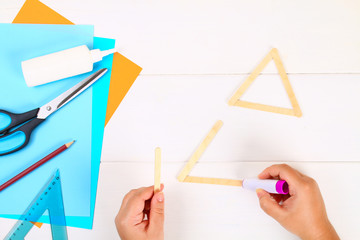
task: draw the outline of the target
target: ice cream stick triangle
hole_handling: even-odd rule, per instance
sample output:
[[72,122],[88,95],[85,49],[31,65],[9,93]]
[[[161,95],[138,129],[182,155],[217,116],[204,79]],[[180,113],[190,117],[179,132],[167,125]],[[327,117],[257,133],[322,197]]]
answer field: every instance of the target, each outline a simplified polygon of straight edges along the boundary
[[205,138],[201,143],[189,160],[178,176],[177,179],[182,182],[190,172],[201,156],[204,152],[215,136],[220,129],[222,127],[223,123],[220,119],[219,121],[217,121],[208,134]]
[[218,178],[198,177],[189,176],[189,174],[208,146],[221,128],[223,124],[222,120],[218,120],[214,125],[208,134],[201,143],[184,167],[178,176],[177,179],[181,182],[201,183],[208,184],[225,185],[236,186],[242,186],[242,180],[235,180]]
[[[228,103],[231,106],[236,106],[248,108],[258,110],[276,113],[288,115],[292,116],[301,117],[302,113],[294,93],[282,63],[277,49],[273,48],[249,76],[245,81],[239,88],[231,98]],[[241,97],[250,86],[253,82],[264,69],[265,66],[273,59],[281,79],[292,106],[292,109],[267,105],[266,104],[254,103],[246,101],[240,100]]]

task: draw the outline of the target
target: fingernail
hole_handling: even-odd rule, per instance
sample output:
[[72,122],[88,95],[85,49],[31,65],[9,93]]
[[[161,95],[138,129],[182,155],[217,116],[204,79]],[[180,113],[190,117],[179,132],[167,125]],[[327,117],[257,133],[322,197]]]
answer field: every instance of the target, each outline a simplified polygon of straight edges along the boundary
[[259,198],[263,195],[262,190],[263,189],[257,188],[256,191],[257,195]]
[[163,192],[159,192],[156,197],[157,201],[159,202],[163,202],[164,200],[164,196]]

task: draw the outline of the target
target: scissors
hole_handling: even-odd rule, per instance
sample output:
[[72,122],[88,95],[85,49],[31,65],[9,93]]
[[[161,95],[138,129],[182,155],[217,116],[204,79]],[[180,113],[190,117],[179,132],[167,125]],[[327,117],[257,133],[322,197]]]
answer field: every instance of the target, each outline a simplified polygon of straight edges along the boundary
[[41,107],[21,114],[17,114],[0,109],[0,156],[11,154],[24,148],[29,142],[32,131],[40,124],[45,121],[46,118],[60,108],[73,99],[89,87],[106,73],[108,69],[104,68],[99,70],[87,78],[83,80],[54,99]]

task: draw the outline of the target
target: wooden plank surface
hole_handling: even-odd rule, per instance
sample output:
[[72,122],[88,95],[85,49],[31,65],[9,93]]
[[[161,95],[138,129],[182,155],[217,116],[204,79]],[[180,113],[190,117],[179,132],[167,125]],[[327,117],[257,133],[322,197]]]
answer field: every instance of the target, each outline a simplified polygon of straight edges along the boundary
[[[162,146],[163,153],[171,161],[187,161],[215,122],[220,119],[224,122],[224,125],[202,157],[200,161],[360,161],[360,110],[357,106],[360,102],[360,75],[288,75],[304,116],[299,118],[238,107],[228,107],[227,101],[246,78],[246,75],[236,76],[141,76],[137,80],[107,126],[105,133],[103,153],[104,161],[153,161],[152,151],[157,146]],[[243,100],[285,107],[289,107],[290,103],[280,79],[277,75],[260,75],[244,95]]]
[[0,23],[12,23],[10,22],[14,19],[20,8],[20,6],[18,7],[10,7],[2,6],[2,4],[0,1]]
[[21,6],[22,6],[25,1],[26,0],[11,1],[13,0],[2,0],[0,4],[2,10],[3,9],[14,9],[19,10]]
[[[286,69],[290,73],[360,73],[360,32],[355,30],[360,28],[360,2],[352,0],[320,0],[316,1],[304,0],[300,2],[283,0],[274,1],[260,0],[235,0],[221,1],[215,0],[201,1],[178,0],[174,1],[160,0],[151,1],[115,0],[92,1],[86,0],[42,0],[76,23],[81,24],[95,24],[95,35],[117,39],[117,45],[122,54],[133,60],[143,68],[143,74],[213,74],[250,73],[272,47],[278,48]],[[268,71],[275,72],[275,68]]]
[[[296,239],[260,209],[255,192],[236,187],[189,183],[181,183],[176,180],[177,173],[181,170],[183,163],[168,163],[163,163],[162,180],[165,185],[166,218],[165,227],[165,239],[177,240],[184,239],[190,240],[207,239],[270,239]],[[357,225],[360,214],[358,203],[360,196],[360,191],[358,187],[358,174],[360,170],[360,163],[294,163],[288,163],[317,180],[325,201],[329,217],[342,239],[358,239],[360,235],[360,230]],[[118,239],[114,223],[114,219],[120,207],[123,197],[130,189],[153,184],[153,163],[102,163],[99,181],[98,197],[96,204],[94,230],[88,230],[69,228],[69,239]],[[194,168],[194,172],[197,176],[216,177],[228,177],[236,179],[255,176],[272,163],[268,162],[243,162],[241,163],[200,163]],[[46,225],[44,229],[35,228],[28,239],[49,239],[50,235],[49,230]],[[14,222],[13,220],[0,219],[0,238],[3,238]]]
[[[297,239],[260,210],[255,193],[236,187],[177,182],[176,176],[217,119],[224,120],[224,126],[193,170],[193,176],[238,179],[256,176],[260,171],[274,162],[284,161],[315,178],[320,185],[327,207],[329,216],[342,239],[356,239],[360,237],[360,231],[357,225],[360,212],[358,201],[360,194],[357,179],[360,168],[360,111],[358,107],[360,100],[360,31],[353,30],[360,28],[360,2],[349,0],[289,2],[285,0],[273,1],[260,0],[250,1],[239,0],[221,1],[171,1],[159,0],[153,1],[107,0],[99,1],[43,0],[77,24],[94,24],[96,36],[116,38],[119,51],[144,68],[143,75],[137,80],[106,129],[93,230],[69,228],[69,239],[118,239],[114,224],[114,218],[120,206],[123,196],[132,188],[153,184],[153,151],[156,146],[161,146],[165,158],[162,167],[162,180],[165,184],[166,208],[165,239],[270,239]],[[248,109],[229,108],[226,103],[235,91],[272,47],[277,47],[304,116],[299,119]],[[287,108],[291,107],[279,78],[276,74],[275,64],[270,64],[244,95],[244,100],[275,105]],[[7,23],[11,22],[24,1],[2,0],[0,4],[0,22]],[[49,226],[45,225],[40,229],[34,228],[26,239],[47,239],[51,237]],[[0,238],[4,237],[16,221],[7,219],[0,219]]]

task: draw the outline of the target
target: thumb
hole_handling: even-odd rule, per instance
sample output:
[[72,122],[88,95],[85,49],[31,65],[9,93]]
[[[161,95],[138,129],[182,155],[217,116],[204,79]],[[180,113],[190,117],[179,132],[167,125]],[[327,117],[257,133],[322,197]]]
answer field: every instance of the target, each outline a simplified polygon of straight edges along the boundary
[[284,211],[281,207],[276,201],[277,200],[273,199],[269,193],[262,189],[256,189],[257,197],[258,195],[260,205],[264,212],[278,221],[284,213]]
[[152,230],[159,231],[163,231],[164,219],[164,196],[163,192],[159,192],[155,193],[151,201],[150,211],[149,224],[149,229]]

